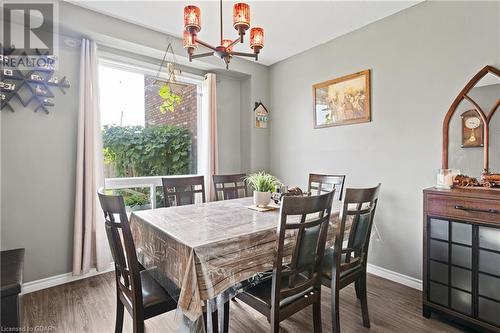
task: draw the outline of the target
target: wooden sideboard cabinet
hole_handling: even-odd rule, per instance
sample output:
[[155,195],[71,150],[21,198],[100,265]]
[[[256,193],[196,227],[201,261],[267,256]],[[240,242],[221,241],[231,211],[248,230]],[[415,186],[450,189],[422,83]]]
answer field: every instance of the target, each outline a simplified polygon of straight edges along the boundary
[[424,190],[423,253],[423,316],[430,317],[432,311],[439,312],[483,331],[500,332],[500,191],[484,189],[456,189],[446,190],[431,188]]

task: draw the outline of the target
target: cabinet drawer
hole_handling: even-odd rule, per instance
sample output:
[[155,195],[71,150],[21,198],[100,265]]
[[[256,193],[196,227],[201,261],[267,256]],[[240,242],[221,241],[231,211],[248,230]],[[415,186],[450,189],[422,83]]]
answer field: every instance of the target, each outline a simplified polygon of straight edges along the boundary
[[432,215],[445,216],[449,218],[453,218],[465,220],[478,220],[496,223],[500,222],[500,202],[495,200],[468,198],[464,198],[449,196],[429,194],[427,197],[427,207],[428,213]]

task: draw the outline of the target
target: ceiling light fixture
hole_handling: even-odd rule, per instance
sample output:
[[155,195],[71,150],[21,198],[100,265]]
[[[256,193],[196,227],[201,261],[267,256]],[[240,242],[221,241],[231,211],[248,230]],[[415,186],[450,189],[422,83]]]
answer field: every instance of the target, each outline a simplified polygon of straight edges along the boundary
[[[236,3],[233,7],[233,27],[238,31],[239,37],[233,40],[223,38],[222,0],[220,0],[220,45],[215,47],[197,38],[198,33],[201,29],[201,12],[198,7],[190,5],[184,8],[184,33],[183,44],[189,56],[189,61],[192,61],[192,59],[215,55],[221,58],[225,62],[227,70],[233,56],[238,56],[251,57],[258,61],[258,55],[264,44],[264,30],[260,27],[255,27],[250,29],[250,46],[254,53],[235,52],[232,48],[238,43],[243,43],[245,33],[250,27],[250,8],[248,4],[244,3]],[[194,52],[197,48],[198,44],[202,45],[212,50],[211,52],[196,54]]]

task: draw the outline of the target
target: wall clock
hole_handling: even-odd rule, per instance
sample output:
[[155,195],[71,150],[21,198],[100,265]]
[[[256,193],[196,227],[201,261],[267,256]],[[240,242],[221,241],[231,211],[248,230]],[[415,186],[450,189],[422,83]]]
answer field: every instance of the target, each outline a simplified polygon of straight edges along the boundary
[[484,125],[479,115],[476,110],[470,110],[465,112],[461,115],[462,123],[462,148],[479,147],[484,147]]

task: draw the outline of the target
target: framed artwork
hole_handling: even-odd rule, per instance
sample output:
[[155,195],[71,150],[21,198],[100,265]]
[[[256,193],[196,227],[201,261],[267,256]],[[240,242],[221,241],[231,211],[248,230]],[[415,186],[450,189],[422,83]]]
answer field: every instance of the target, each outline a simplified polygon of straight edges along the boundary
[[255,127],[258,128],[267,128],[269,113],[269,112],[262,102],[258,102],[260,103],[255,103],[254,111],[255,115]]
[[313,85],[313,100],[314,128],[319,128],[360,123],[371,121],[370,92],[370,70],[365,70],[360,72],[338,78]]

